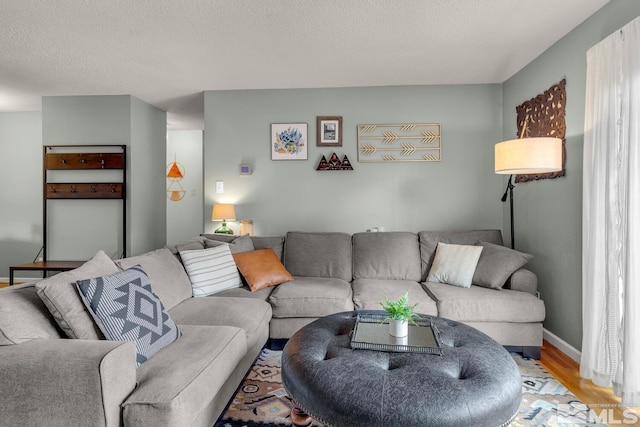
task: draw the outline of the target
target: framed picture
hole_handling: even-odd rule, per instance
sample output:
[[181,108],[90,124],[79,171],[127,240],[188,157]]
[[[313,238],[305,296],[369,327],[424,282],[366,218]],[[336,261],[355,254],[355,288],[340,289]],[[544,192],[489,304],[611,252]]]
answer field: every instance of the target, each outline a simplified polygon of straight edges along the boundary
[[307,160],[308,136],[307,123],[292,123],[290,124],[271,124],[271,160]]
[[342,116],[317,116],[317,146],[335,146],[342,147]]

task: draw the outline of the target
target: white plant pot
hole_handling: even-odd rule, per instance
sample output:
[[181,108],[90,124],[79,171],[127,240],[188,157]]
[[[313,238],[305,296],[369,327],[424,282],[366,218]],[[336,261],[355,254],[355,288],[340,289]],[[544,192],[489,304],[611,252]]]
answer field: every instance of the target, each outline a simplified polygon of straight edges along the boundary
[[403,346],[407,346],[409,342],[408,337],[409,339],[408,335],[403,337],[399,337],[391,336],[390,334],[390,344],[394,345]]
[[391,319],[389,322],[389,334],[395,337],[404,337],[408,335],[408,321],[395,320]]

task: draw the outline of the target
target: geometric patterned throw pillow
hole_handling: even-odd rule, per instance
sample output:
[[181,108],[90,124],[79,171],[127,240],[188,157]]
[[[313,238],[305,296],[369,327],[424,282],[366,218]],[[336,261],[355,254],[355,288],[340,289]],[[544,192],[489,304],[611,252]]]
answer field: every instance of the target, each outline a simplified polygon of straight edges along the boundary
[[164,308],[158,297],[153,293],[148,277],[140,265],[136,266],[109,276],[77,281],[76,285],[83,301],[99,327],[107,339],[117,341],[134,341],[136,346],[136,364],[139,366],[162,348],[176,340],[181,334],[177,327]]

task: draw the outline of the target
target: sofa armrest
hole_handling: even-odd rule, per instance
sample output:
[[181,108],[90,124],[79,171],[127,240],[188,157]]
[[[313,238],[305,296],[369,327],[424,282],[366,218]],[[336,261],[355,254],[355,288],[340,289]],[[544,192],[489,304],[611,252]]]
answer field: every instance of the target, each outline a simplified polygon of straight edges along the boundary
[[525,292],[538,296],[537,293],[537,278],[536,274],[526,269],[522,268],[515,271],[510,277],[504,287],[506,289],[508,289]]
[[3,425],[25,425],[33,426],[48,425],[121,426],[121,405],[133,390],[136,382],[135,344],[131,342],[66,339],[38,339],[15,345],[0,347],[0,412]]

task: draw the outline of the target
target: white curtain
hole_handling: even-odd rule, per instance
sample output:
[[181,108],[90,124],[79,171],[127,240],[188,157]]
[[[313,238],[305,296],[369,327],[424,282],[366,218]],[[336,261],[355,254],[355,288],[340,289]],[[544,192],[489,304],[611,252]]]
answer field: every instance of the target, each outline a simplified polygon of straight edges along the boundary
[[580,372],[582,377],[592,379],[595,384],[613,388],[615,394],[621,397],[623,406],[640,406],[640,400],[640,18],[638,18],[587,51],[587,78],[584,139],[583,200],[583,338]]

